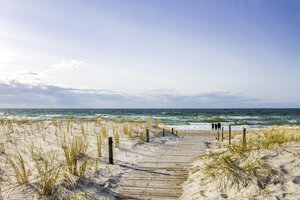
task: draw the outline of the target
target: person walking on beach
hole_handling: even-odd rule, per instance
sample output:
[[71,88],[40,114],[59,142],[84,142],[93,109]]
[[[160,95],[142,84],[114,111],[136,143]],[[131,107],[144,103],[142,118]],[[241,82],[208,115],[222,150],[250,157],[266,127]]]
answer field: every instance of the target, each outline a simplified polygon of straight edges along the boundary
[[219,129],[218,128],[218,124],[217,123],[213,126],[215,126],[215,130]]
[[219,121],[218,126],[218,130],[221,130],[221,123]]
[[212,123],[212,130],[214,130],[214,123]]

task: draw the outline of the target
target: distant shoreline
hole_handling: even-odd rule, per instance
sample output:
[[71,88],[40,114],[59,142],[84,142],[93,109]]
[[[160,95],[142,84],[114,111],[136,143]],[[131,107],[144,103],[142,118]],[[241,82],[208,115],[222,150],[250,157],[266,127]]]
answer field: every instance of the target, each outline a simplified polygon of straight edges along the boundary
[[149,118],[153,121],[159,121],[165,125],[171,126],[179,130],[211,130],[211,123],[221,123],[225,130],[230,124],[234,130],[241,130],[242,128],[246,128],[250,130],[255,130],[271,126],[276,124],[280,126],[283,125],[300,125],[300,109],[269,108],[265,109],[261,108],[249,109],[251,108],[233,109],[224,108],[216,109],[152,109],[141,108],[139,109],[111,109],[107,108],[103,109],[83,109],[77,108],[73,109],[69,108],[46,108],[40,109],[36,108],[32,109],[28,108],[20,109],[0,109],[0,119],[33,120],[52,120],[53,117],[59,120],[65,120],[69,119],[80,120],[92,120],[96,117],[113,120],[116,119],[123,121],[127,118],[131,120],[138,120],[147,121]]

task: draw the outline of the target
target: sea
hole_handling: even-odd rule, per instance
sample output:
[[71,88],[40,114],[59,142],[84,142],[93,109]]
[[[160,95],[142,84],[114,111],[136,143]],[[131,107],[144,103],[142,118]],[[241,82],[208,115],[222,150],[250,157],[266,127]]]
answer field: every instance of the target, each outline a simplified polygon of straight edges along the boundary
[[13,119],[20,120],[24,119],[35,120],[50,120],[54,117],[59,120],[64,120],[69,118],[76,119],[92,119],[96,117],[112,119],[117,118],[124,121],[127,118],[134,120],[142,119],[146,122],[149,118],[153,121],[160,120],[164,124],[175,128],[179,130],[210,130],[212,127],[212,123],[216,123],[220,122],[225,129],[228,125],[232,125],[232,129],[238,130],[243,128],[252,129],[256,129],[276,125],[285,125],[294,126],[292,125],[300,126],[300,108],[292,109],[245,109],[60,109],[31,109],[28,108],[24,109],[0,109],[0,118],[5,119]]

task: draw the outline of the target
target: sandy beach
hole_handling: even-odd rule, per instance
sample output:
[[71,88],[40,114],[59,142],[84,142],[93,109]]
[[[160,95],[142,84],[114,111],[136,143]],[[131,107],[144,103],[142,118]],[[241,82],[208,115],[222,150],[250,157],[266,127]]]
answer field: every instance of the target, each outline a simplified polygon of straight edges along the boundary
[[[156,156],[165,146],[180,144],[183,138],[175,135],[176,131],[172,135],[170,127],[165,127],[165,136],[162,135],[162,125],[152,123],[151,121],[145,122],[137,121],[133,122],[129,121],[121,122],[114,120],[109,121],[96,119],[93,121],[59,121],[55,119],[51,121],[33,121],[25,120],[21,121],[11,120],[1,120],[1,152],[0,156],[1,163],[0,167],[1,173],[1,197],[4,199],[31,199],[36,198],[40,199],[52,197],[60,199],[113,199],[118,195],[117,191],[118,183],[139,161],[147,157]],[[73,144],[78,146],[74,147],[80,149],[76,156],[77,160],[76,173],[68,168],[71,166],[66,157],[67,148],[71,148]],[[113,137],[113,147],[114,165],[108,164],[108,137]],[[214,132],[210,132],[205,135],[201,132],[197,137],[205,137],[214,135]],[[150,129],[150,142],[146,142],[146,129]],[[196,134],[193,132],[181,132],[185,136],[190,136]],[[73,143],[76,138],[76,144]]]
[[[227,152],[228,144],[228,137],[226,133],[223,142],[216,141],[217,131],[175,130],[173,135],[171,128],[155,122],[132,121],[128,119],[124,121],[100,119],[76,121],[72,120],[58,121],[54,117],[52,121],[31,121],[1,120],[0,166],[1,176],[1,199],[46,199],[50,198],[63,199],[184,199],[224,199],[229,198],[252,199],[298,199],[300,187],[299,147],[298,137],[299,130],[295,128],[294,133],[294,141],[289,141],[283,145],[269,148],[249,151],[247,156],[257,160],[261,160],[270,167],[260,169],[268,172],[266,176],[253,175],[250,180],[246,183],[228,188],[223,188],[224,179],[212,179],[202,171],[211,160],[210,155],[220,152]],[[108,136],[113,138],[113,157],[114,164],[109,164],[108,153]],[[241,141],[241,131],[232,132],[232,144]],[[149,130],[150,141],[146,142],[146,129]],[[239,174],[241,179],[246,178],[243,174]],[[249,133],[250,138],[253,133]]]
[[[300,174],[300,141],[299,143],[300,135],[299,128],[275,127],[277,128],[270,128],[252,133],[248,133],[249,140],[248,143],[255,141],[265,141],[263,142],[256,142],[255,146],[249,147],[251,144],[246,147],[240,146],[242,139],[241,133],[236,133],[231,145],[228,146],[228,140],[224,140],[224,142],[216,141],[208,148],[206,154],[198,159],[189,170],[189,178],[183,185],[184,191],[180,199],[275,199],[287,199],[291,200],[300,199],[300,184],[299,180]],[[279,136],[283,140],[275,138]]]
[[0,0],[0,200],[203,200],[300,200],[300,0],[25,0]]

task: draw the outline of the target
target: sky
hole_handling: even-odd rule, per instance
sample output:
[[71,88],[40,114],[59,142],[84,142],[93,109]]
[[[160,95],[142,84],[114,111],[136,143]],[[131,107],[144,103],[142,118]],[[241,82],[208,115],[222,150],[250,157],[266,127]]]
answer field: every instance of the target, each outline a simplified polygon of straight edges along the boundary
[[300,107],[300,1],[296,0],[154,0],[6,0],[0,0],[0,108],[23,107],[117,108],[230,108]]

